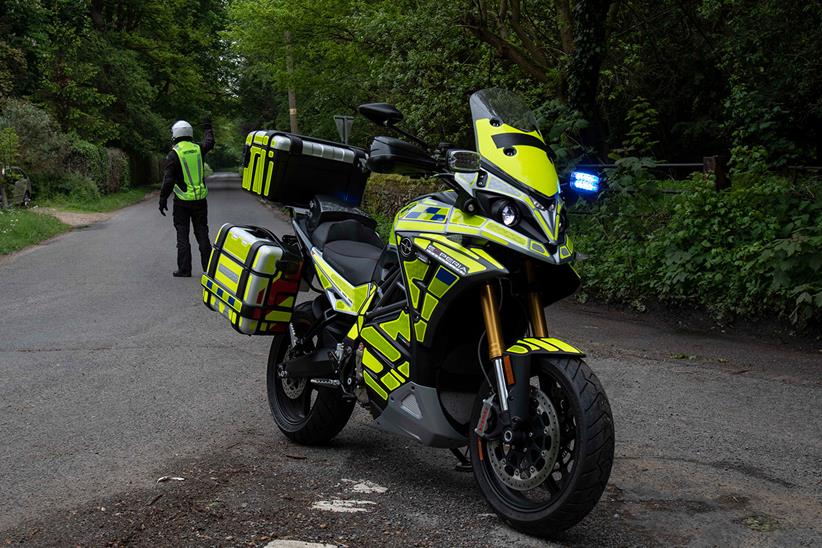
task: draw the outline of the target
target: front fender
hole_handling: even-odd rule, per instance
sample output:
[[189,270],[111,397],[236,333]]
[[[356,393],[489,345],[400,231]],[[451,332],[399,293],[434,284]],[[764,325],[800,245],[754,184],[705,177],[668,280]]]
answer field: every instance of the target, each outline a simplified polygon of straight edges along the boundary
[[503,356],[503,363],[504,371],[509,390],[508,404],[511,417],[514,422],[522,421],[528,418],[529,414],[531,367],[533,358],[541,356],[572,357],[584,357],[585,354],[573,346],[558,339],[545,337],[541,338],[530,337],[521,339],[507,348]]
[[544,353],[556,356],[565,356],[586,357],[583,352],[569,344],[556,338],[538,338],[531,337],[521,339],[506,349],[505,353],[515,357],[520,357],[538,353]]

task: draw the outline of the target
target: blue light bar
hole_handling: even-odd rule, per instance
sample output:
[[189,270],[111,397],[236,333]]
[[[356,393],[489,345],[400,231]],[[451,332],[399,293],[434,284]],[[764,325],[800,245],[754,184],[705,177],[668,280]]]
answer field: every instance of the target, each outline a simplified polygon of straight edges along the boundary
[[599,192],[600,182],[600,177],[593,174],[575,171],[571,173],[570,182],[571,187],[578,191],[586,193],[595,193]]

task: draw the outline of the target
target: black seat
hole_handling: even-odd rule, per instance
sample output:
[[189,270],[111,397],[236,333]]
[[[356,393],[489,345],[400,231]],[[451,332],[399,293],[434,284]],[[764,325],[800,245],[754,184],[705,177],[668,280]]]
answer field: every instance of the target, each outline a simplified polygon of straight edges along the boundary
[[322,223],[311,234],[312,243],[320,249],[326,262],[336,270],[353,285],[361,285],[372,281],[376,266],[385,246],[374,230],[353,219]]

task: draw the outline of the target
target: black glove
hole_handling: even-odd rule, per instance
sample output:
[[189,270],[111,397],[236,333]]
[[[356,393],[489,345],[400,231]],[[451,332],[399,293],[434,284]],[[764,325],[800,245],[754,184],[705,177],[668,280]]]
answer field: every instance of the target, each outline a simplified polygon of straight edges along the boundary
[[166,217],[165,211],[169,210],[168,209],[167,204],[167,200],[160,200],[159,206],[159,210],[162,215]]

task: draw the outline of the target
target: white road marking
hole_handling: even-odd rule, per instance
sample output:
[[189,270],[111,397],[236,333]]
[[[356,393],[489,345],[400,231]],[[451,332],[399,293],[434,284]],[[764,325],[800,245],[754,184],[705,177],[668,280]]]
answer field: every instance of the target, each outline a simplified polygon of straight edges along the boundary
[[348,513],[367,512],[370,510],[364,506],[371,505],[376,505],[376,503],[372,501],[358,500],[349,500],[333,499],[329,501],[318,501],[312,504],[311,509],[317,510],[328,511],[339,513]]
[[348,483],[354,483],[351,487],[351,491],[357,493],[376,493],[381,494],[386,492],[387,488],[367,480],[359,481],[347,479],[343,479],[342,481]]

